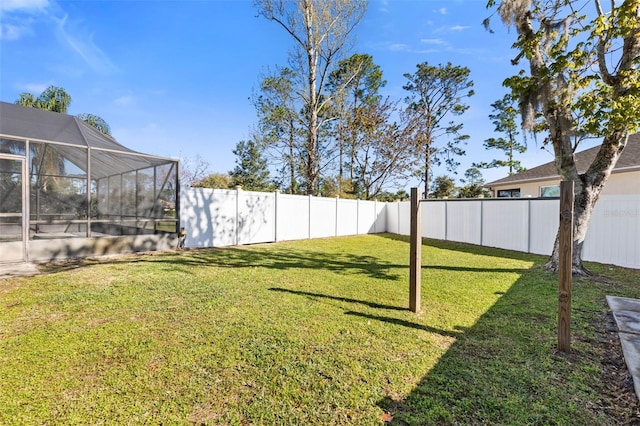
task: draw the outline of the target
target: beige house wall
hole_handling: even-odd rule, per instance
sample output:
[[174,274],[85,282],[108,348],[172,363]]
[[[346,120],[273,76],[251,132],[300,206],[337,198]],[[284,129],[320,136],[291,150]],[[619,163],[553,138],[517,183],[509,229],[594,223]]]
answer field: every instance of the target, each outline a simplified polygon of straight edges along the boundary
[[[640,169],[626,172],[622,171],[612,173],[607,182],[603,190],[602,195],[640,195]],[[545,180],[530,182],[519,182],[508,184],[489,187],[493,196],[496,197],[498,190],[515,189],[520,189],[520,196],[524,198],[529,197],[540,197],[542,187],[559,185],[559,179],[554,179],[550,180]]]

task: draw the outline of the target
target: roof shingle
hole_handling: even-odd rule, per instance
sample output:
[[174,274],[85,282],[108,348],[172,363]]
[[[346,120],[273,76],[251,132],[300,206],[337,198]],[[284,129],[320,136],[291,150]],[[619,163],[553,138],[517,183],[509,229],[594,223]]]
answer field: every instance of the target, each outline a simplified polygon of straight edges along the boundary
[[[554,160],[550,162],[504,178],[484,184],[487,187],[520,182],[557,179],[559,176]],[[628,142],[613,170],[618,171],[632,169],[636,169],[640,170],[640,132],[629,136]],[[574,154],[579,173],[584,173],[595,157],[600,147],[600,145]]]

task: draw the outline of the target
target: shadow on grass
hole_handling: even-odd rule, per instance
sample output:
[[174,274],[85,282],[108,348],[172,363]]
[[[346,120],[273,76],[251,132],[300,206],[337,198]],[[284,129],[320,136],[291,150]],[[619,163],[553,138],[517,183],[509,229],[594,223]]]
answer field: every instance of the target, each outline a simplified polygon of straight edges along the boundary
[[235,247],[192,249],[181,251],[145,253],[129,255],[114,258],[82,259],[53,262],[39,266],[40,271],[44,273],[52,273],[75,268],[91,266],[98,264],[134,264],[139,262],[150,263],[161,265],[169,270],[174,271],[180,270],[186,273],[192,273],[192,267],[251,268],[257,267],[282,270],[295,269],[303,269],[331,271],[339,275],[358,274],[363,274],[371,278],[397,281],[401,278],[407,265],[388,262],[378,257],[348,253],[339,254],[305,250],[297,248],[279,247],[275,245],[265,250],[254,250],[247,246],[241,248]]
[[[438,240],[429,238],[422,238],[422,243],[423,245],[445,250],[449,250],[458,251],[471,254],[500,257],[517,260],[531,260],[532,256],[538,256],[534,254],[514,251],[498,248],[462,243],[451,241]],[[375,235],[396,241],[401,241],[409,243],[409,236],[387,233],[381,233]]]
[[402,311],[406,311],[407,308],[389,305],[380,304],[373,302],[366,301],[341,297],[318,293],[286,289],[284,288],[277,288],[273,287],[268,290],[279,292],[282,292],[304,296],[308,297],[312,299],[328,299],[348,303],[352,303],[365,305],[372,308],[379,309],[393,310]]
[[[292,269],[328,270],[340,275],[363,274],[371,278],[398,281],[406,274],[409,263],[392,263],[378,257],[366,255],[358,255],[351,253],[327,253],[273,245],[265,245],[266,249],[255,250],[250,246],[211,248],[198,248],[175,251],[150,252],[127,254],[114,257],[72,259],[51,262],[37,266],[41,273],[53,273],[81,267],[88,267],[99,264],[134,264],[139,262],[154,263],[172,271],[180,270],[190,275],[193,266],[206,267],[250,268],[258,267],[283,270]],[[531,255],[513,253],[504,250],[432,240],[423,240],[423,244],[445,250],[457,250],[469,253],[529,260]],[[503,269],[437,265],[431,265],[427,263],[421,268],[474,272],[523,272],[519,269]],[[391,234],[375,234],[382,237],[408,243],[408,237]]]
[[459,337],[464,331],[458,327],[462,331],[458,332],[454,332],[440,329],[429,326],[391,317],[367,314],[353,311],[346,311],[345,315],[357,316],[371,320],[379,321],[400,326],[439,334],[443,336],[452,337]]
[[[335,296],[325,294],[279,288],[270,288],[271,291],[281,292],[303,296],[307,297],[313,300],[318,299],[325,299],[347,303],[364,305],[371,308],[378,309],[396,311],[408,311],[408,308],[381,304],[372,302]],[[421,324],[403,320],[402,319],[385,316],[369,314],[348,310],[343,313],[346,315],[354,316],[401,326],[430,332],[439,334],[443,336],[452,337],[458,337],[462,331],[459,333],[440,329]]]
[[[557,302],[557,276],[531,270],[524,273],[472,327],[452,335],[456,340],[432,369],[425,374],[415,388],[405,398],[398,398],[397,394],[390,394],[378,402],[378,406],[385,412],[390,414],[387,424],[396,425],[500,424],[518,425],[531,424],[565,424],[584,425],[639,424],[638,403],[633,407],[620,407],[619,399],[621,390],[611,384],[611,377],[618,377],[620,373],[606,368],[601,370],[603,353],[610,351],[608,340],[602,338],[607,308],[604,299],[606,287],[585,295],[575,294],[572,308],[581,314],[574,316],[572,353],[566,354],[557,352],[556,316]],[[424,326],[396,319],[348,312],[352,314],[412,328],[424,328]]]
[[[394,416],[390,423],[396,425],[485,424],[619,424],[624,422],[609,411],[616,403],[615,395],[602,395],[607,384],[598,374],[604,343],[597,338],[597,323],[607,309],[604,300],[604,291],[594,291],[585,296],[578,291],[573,301],[574,310],[582,313],[574,322],[575,352],[569,356],[559,356],[555,350],[557,294],[557,276],[541,273],[539,269],[519,269],[520,278],[500,298],[473,326],[467,329],[443,330],[406,319],[392,318],[393,312],[406,311],[403,307],[313,292],[271,287],[270,291],[290,293],[304,297],[361,305],[383,311],[379,313],[354,312],[354,307],[343,308],[344,314],[387,323],[402,328],[424,330],[456,339],[431,370],[414,372],[416,377],[423,376],[417,386],[404,399],[392,394],[378,401],[378,407]],[[194,267],[253,268],[331,270],[338,274],[361,274],[368,277],[397,281],[406,279],[407,265],[388,262],[372,256],[343,253],[329,254],[274,245],[262,250],[240,248],[201,249],[139,255],[87,262],[86,266],[102,263],[130,264],[138,262],[152,263],[168,270],[180,270],[190,274]],[[476,254],[526,260],[532,260],[532,255],[446,242],[435,242],[438,248]],[[426,265],[426,269],[481,272],[513,272],[513,269],[473,268],[453,266]]]

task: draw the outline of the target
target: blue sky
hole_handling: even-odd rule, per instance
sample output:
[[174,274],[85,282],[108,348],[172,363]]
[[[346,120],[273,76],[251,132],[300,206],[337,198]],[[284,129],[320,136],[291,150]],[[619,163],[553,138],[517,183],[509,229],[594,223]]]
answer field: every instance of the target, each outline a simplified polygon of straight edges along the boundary
[[[50,85],[63,87],[73,98],[69,114],[92,113],[104,118],[118,141],[132,149],[162,156],[193,159],[197,154],[209,162],[211,172],[227,172],[234,167],[233,149],[238,141],[246,139],[257,120],[250,98],[262,75],[276,65],[285,65],[292,40],[278,25],[257,17],[251,0],[156,1],[152,0],[86,0],[76,1],[32,0],[0,0],[0,100],[13,103],[23,91],[38,94]],[[382,93],[394,99],[405,98],[403,73],[414,73],[418,63],[462,65],[470,68],[476,95],[469,100],[470,108],[462,117],[465,132],[470,135],[465,157],[461,157],[457,178],[475,161],[488,161],[501,155],[497,151],[486,151],[481,143],[495,134],[488,116],[492,111],[490,104],[504,95],[503,79],[519,71],[509,61],[516,54],[509,48],[516,37],[493,18],[494,35],[485,31],[481,23],[489,15],[484,0],[433,1],[429,0],[372,0],[358,29],[353,53],[368,53],[381,68],[387,83]],[[520,159],[527,168],[554,159],[529,137],[529,151]],[[506,176],[506,169],[483,170],[485,181],[491,181]],[[434,175],[448,174],[441,167]],[[407,188],[418,183],[409,181]]]

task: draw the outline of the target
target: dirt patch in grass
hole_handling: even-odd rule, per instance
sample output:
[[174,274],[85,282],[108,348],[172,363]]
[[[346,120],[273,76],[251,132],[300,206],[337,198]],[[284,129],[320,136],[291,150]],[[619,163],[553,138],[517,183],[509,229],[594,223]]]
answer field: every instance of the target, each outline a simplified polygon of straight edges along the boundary
[[617,419],[617,424],[624,425],[640,425],[640,404],[636,395],[632,378],[625,363],[615,321],[611,313],[602,314],[599,326],[600,331],[598,342],[593,343],[598,349],[602,365],[602,385],[599,391],[603,396],[603,401],[609,401],[598,408],[612,418]]

